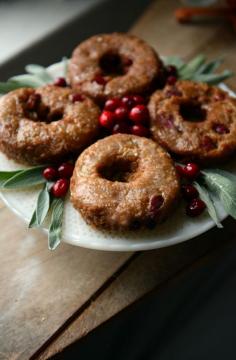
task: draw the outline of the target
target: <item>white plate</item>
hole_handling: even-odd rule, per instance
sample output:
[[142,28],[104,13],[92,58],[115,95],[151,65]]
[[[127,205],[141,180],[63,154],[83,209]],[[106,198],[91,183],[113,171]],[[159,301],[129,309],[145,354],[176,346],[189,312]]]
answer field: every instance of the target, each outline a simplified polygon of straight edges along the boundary
[[[172,245],[188,240],[201,234],[212,228],[215,225],[206,212],[198,218],[190,218],[185,215],[183,203],[178,207],[173,215],[164,223],[160,225],[154,230],[146,230],[133,232],[115,233],[96,230],[86,224],[78,212],[75,210],[67,198],[64,213],[62,237],[64,242],[83,247],[101,250],[116,251],[131,251],[155,249]],[[12,190],[2,191],[0,195],[6,205],[20,217],[28,223],[34,210],[39,187],[26,190]],[[22,166],[8,159],[0,152],[0,170],[12,170],[22,168]],[[48,69],[52,75],[56,77],[62,75],[61,63],[51,65]],[[217,211],[221,220],[225,218],[226,214],[220,203],[217,203]],[[228,169],[236,174],[236,162],[233,167],[231,163]],[[235,96],[225,85],[221,85],[223,89],[228,91],[231,95]]]

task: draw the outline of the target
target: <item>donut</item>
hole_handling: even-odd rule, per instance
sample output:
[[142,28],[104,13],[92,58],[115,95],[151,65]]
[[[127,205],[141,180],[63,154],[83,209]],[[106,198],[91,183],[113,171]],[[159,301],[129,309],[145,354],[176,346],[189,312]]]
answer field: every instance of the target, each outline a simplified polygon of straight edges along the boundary
[[123,134],[116,134],[99,140],[88,148],[84,150],[77,160],[71,182],[71,200],[74,206],[81,214],[87,223],[98,228],[114,230],[129,230],[136,229],[140,227],[153,227],[159,222],[163,221],[169,214],[173,208],[179,193],[179,181],[172,160],[165,150],[152,140],[146,138],[133,135]]
[[173,155],[181,159],[194,160],[204,164],[211,164],[222,160],[226,158],[236,150],[236,100],[220,89],[203,83],[198,83],[182,80],[184,81],[177,81],[175,85],[171,86],[167,86],[161,91],[156,91],[151,97],[148,107],[150,115],[150,128],[153,139],[158,142]]
[[69,88],[64,88],[52,85],[48,85],[37,89],[27,88],[17,89],[3,96],[0,100],[0,150],[10,158],[22,163],[33,164],[49,163],[60,160],[70,154],[77,154],[84,148],[89,145],[95,140],[99,133],[99,126],[98,119],[100,111],[97,105],[90,99],[86,97],[80,97]]
[[139,94],[150,89],[162,65],[157,55],[154,51],[147,43],[135,36],[119,33],[113,33],[111,34],[103,34],[94,36],[81,43],[74,51],[68,67],[68,79],[72,87],[97,100],[101,101],[111,97],[121,97],[128,94]]

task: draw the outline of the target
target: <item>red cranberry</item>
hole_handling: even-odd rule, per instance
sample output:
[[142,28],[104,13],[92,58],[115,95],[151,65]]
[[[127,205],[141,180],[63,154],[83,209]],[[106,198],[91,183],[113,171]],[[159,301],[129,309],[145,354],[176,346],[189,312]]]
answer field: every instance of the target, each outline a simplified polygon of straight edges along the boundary
[[132,65],[133,63],[132,59],[128,58],[123,58],[123,62],[122,60],[123,66],[127,67],[126,66],[128,67]]
[[67,82],[66,82],[65,78],[61,77],[59,77],[54,81],[54,85],[57,86],[61,87],[65,87],[67,86]]
[[72,95],[72,101],[73,103],[78,102],[82,102],[84,100],[84,96],[82,94],[76,93]]
[[213,129],[216,133],[221,134],[225,134],[229,133],[229,131],[228,127],[223,124],[215,124],[213,127]]
[[226,95],[226,94],[222,92],[218,92],[220,93],[215,94],[214,99],[216,101],[221,101],[225,99]]
[[49,181],[54,180],[58,177],[58,173],[57,170],[52,167],[48,167],[44,169],[43,174],[44,178]]
[[115,121],[115,117],[114,113],[113,113],[109,111],[106,110],[102,112],[99,118],[100,125],[106,128],[111,129],[113,126]]
[[149,211],[153,213],[154,212],[156,213],[160,208],[163,204],[164,203],[164,199],[162,195],[153,195],[150,200],[149,209]]
[[133,97],[134,96],[128,95],[123,97],[122,97],[121,101],[123,105],[127,107],[129,109],[131,109],[135,104]]
[[62,178],[66,178],[70,179],[73,173],[74,167],[74,165],[70,163],[64,163],[60,165],[58,169],[59,176]]
[[117,120],[122,121],[127,119],[129,114],[129,113],[128,109],[124,106],[122,106],[118,107],[115,111],[115,116]]
[[205,150],[208,151],[212,150],[216,148],[216,144],[214,140],[210,137],[209,136],[205,136],[202,141],[202,145]]
[[41,95],[36,93],[34,93],[30,95],[27,101],[27,104],[26,105],[28,110],[34,110],[36,109],[38,105],[41,100]]
[[197,198],[199,194],[197,189],[192,185],[190,184],[186,184],[188,185],[182,185],[182,192],[183,196],[186,200],[190,200],[194,198]]
[[175,76],[170,75],[172,76],[168,76],[167,80],[167,84],[170,85],[174,85],[176,83],[177,79],[177,77]]
[[104,109],[110,111],[114,111],[120,106],[121,102],[122,101],[118,98],[111,98],[113,99],[109,99],[105,102]]
[[192,180],[193,179],[194,179],[199,175],[200,171],[200,170],[199,166],[195,163],[189,163],[185,165],[182,169],[184,176]]
[[63,197],[65,196],[68,190],[69,186],[69,181],[66,179],[58,179],[53,186],[51,191],[52,191],[53,196],[58,198]]
[[143,125],[139,124],[140,125],[136,125],[132,126],[131,131],[132,134],[138,136],[144,137],[148,137],[149,135],[149,130],[145,127]]
[[145,102],[144,96],[143,98],[141,95],[134,95],[133,98],[135,105],[138,105],[146,103]]
[[186,214],[191,217],[199,216],[205,209],[206,208],[206,204],[199,198],[194,198],[196,199],[192,199],[190,203],[187,205],[186,210]]
[[176,67],[172,65],[168,65],[166,68],[166,69],[168,76],[172,75],[173,76],[177,76],[177,69]]
[[124,133],[129,134],[130,132],[130,128],[126,123],[122,122],[121,123],[115,124],[113,128],[113,134],[122,133]]
[[183,95],[181,91],[179,90],[174,86],[170,89],[169,89],[165,92],[165,96],[168,98],[174,96],[182,97],[181,96]]
[[139,104],[141,105],[137,105],[131,109],[129,116],[130,120],[131,120],[138,123],[142,122],[148,119],[149,115],[149,113],[147,107],[145,105]]
[[107,82],[106,80],[102,75],[98,74],[94,77],[93,82],[94,80],[97,84],[101,85],[105,85]]

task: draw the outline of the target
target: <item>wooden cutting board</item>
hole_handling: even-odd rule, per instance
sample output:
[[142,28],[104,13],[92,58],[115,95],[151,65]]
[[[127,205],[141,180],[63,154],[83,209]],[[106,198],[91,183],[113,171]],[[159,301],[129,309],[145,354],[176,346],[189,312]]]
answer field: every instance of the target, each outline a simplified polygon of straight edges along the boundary
[[[225,243],[235,239],[235,224],[232,220],[226,219],[223,230],[214,229],[196,239],[168,248],[142,253],[120,253],[102,252],[78,248],[63,243],[55,252],[48,252],[46,237],[38,230],[26,230],[26,225],[1,203],[0,214],[0,260],[1,264],[0,279],[0,359],[26,359],[30,358],[45,359],[56,353],[78,339],[149,291],[173,277],[181,271],[186,271],[198,259],[210,252],[220,252]],[[196,25],[179,25],[175,20],[173,14],[179,2],[172,0],[161,0],[153,2],[140,19],[131,27],[131,32],[147,40],[162,55],[180,55],[186,60],[199,53],[205,53],[211,58],[224,54],[225,58],[224,66],[236,71],[236,40],[232,28],[224,23],[204,23]],[[227,84],[236,91],[235,80],[231,79]]]

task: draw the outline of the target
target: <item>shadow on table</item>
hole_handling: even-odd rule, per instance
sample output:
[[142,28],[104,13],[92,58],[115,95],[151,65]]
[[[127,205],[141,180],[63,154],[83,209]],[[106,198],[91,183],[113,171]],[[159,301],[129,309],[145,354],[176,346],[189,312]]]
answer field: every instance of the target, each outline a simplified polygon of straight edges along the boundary
[[140,359],[151,360],[207,360],[212,359],[216,360],[224,358],[228,360],[236,359],[235,334],[236,312],[236,255],[234,243],[226,246],[221,254],[202,262],[186,273],[171,281],[163,287],[158,289],[123,311],[76,343],[70,346],[52,359],[58,360],[71,359],[134,360]]

